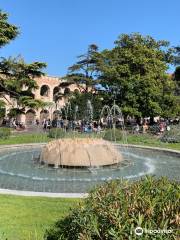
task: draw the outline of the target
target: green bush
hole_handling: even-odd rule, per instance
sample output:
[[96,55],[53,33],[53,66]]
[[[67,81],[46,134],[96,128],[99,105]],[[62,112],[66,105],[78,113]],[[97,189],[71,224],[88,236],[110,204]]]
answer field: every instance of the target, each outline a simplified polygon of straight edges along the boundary
[[54,128],[50,130],[48,136],[48,137],[53,138],[64,138],[65,136],[65,130],[63,129],[58,128]]
[[[0,119],[4,118],[5,116],[6,111],[5,108],[1,108],[0,106]],[[1,101],[1,100],[0,99],[0,101]]]
[[103,138],[104,139],[110,141],[121,141],[123,139],[123,135],[121,130],[117,129],[109,129],[107,130],[106,130],[104,135]]
[[[78,240],[123,240],[127,239],[131,240],[138,239],[153,239],[151,240],[157,239],[161,240],[176,239],[178,229],[180,222],[179,213],[180,215],[180,205],[179,198],[180,188],[178,183],[171,181],[166,178],[156,179],[153,177],[146,177],[143,179],[135,182],[121,181],[112,181],[105,184],[90,192],[89,197],[79,204],[79,206],[73,210],[71,212],[65,219],[57,221],[53,227],[45,232],[45,240]],[[137,226],[150,230],[162,229],[173,230],[172,233],[160,234],[146,233],[145,230],[141,237],[136,235],[134,231]]]
[[170,126],[170,131],[166,131],[164,135],[162,136],[161,141],[171,143],[180,143],[180,124],[178,125]]
[[149,133],[154,134],[158,134],[160,132],[160,128],[158,124],[155,124],[151,126],[152,125],[150,125],[147,131]]
[[10,128],[0,128],[0,138],[5,139],[9,138],[11,134],[11,132]]

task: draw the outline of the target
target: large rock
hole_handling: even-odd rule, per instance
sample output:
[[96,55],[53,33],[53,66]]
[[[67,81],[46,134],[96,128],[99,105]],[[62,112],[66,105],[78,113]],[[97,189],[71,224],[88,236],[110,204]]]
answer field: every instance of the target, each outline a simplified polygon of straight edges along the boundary
[[115,149],[115,147],[111,143],[101,139],[82,138],[72,139],[68,139],[59,139],[51,142],[46,145],[43,149],[40,158],[40,162],[57,167],[65,166],[70,167],[94,167],[111,165],[119,163],[122,159],[121,153]]

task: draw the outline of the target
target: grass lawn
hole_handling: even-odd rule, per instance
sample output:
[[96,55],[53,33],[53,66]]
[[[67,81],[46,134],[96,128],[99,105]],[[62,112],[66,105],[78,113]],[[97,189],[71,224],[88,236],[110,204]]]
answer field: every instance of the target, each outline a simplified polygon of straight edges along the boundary
[[[69,208],[73,206],[81,200],[77,199],[46,198],[44,197],[27,197],[4,195],[0,195],[0,240],[42,240],[45,230],[58,219],[63,217],[69,212]],[[132,135],[134,134],[127,134],[127,143],[139,145],[159,147],[180,150],[180,143],[164,143],[159,140],[157,136],[150,135],[146,134]],[[0,139],[0,144],[16,144],[46,142],[53,140],[48,137],[47,134],[41,133],[28,134],[22,133],[17,134],[13,135],[8,139]],[[80,134],[77,136],[83,137],[88,136],[85,134]],[[119,143],[125,143],[124,141]]]
[[[180,150],[180,143],[165,143],[160,141],[157,136],[148,134],[141,134],[137,135],[133,134],[127,134],[127,143],[130,144],[135,144],[139,145],[150,146],[166,148],[178,150]],[[52,140],[53,140],[53,138],[49,138],[46,133],[38,133],[30,134],[20,133],[22,134],[13,135],[8,139],[0,139],[0,145],[9,144],[14,144],[33,143],[48,142]],[[89,137],[95,136],[97,137],[98,135],[97,134],[91,135],[93,134],[84,134],[78,133],[80,134],[76,134],[76,137],[84,137],[91,136]],[[71,133],[67,135],[70,137],[73,137],[74,135],[75,134]],[[103,134],[98,136],[100,137],[104,135]],[[123,141],[119,142],[122,143],[126,143]]]
[[[139,145],[150,146],[154,147],[167,148],[176,150],[180,150],[180,143],[166,143],[159,140],[157,136],[148,134],[138,134],[140,135],[132,134],[127,134],[127,143],[130,144]],[[123,143],[123,141],[119,142],[122,143]]]
[[70,207],[75,207],[73,206],[81,200],[78,199],[67,199],[57,198],[35,197],[28,197],[5,195],[0,195],[0,240],[42,240],[45,230],[58,219],[64,217],[68,212]]
[[4,139],[1,138],[0,141],[0,145],[13,144],[19,144],[34,143],[47,142],[51,140],[52,139],[48,138],[47,134],[42,133],[38,133],[36,134],[19,134],[10,136],[10,138]]
[[[38,143],[42,143],[47,142],[54,140],[54,138],[49,138],[47,133],[32,133],[34,134],[28,133],[17,133],[10,136],[10,137],[6,139],[0,138],[0,145],[18,144]],[[102,136],[92,133],[93,134],[76,133],[74,136],[74,133],[70,132],[68,132],[66,136],[71,138],[75,136],[76,137],[82,137],[80,138],[89,137],[100,137]]]

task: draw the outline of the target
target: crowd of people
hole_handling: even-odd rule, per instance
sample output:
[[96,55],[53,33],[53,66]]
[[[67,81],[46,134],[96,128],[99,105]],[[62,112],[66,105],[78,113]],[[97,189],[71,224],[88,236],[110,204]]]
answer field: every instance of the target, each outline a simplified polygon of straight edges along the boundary
[[16,118],[12,118],[14,119],[11,119],[10,123],[10,127],[11,127],[17,130],[24,130],[25,128],[25,124],[21,122],[19,122]]
[[[76,130],[82,132],[90,133],[93,132],[97,132],[97,133],[101,131],[102,129],[102,124],[101,124],[96,121],[90,121],[82,120],[74,121],[65,119],[61,119],[57,120],[58,119],[53,119],[52,121],[49,119],[44,119],[42,122],[43,129],[46,131],[46,130],[50,130],[52,128],[59,128],[66,129],[66,131],[72,130]],[[36,123],[37,127],[40,123],[39,120],[36,120]]]
[[[103,118],[98,121],[93,121],[82,119],[84,120],[71,120],[60,118],[62,119],[43,119],[43,122],[36,118],[34,125],[38,126],[44,130],[44,131],[48,131],[52,128],[61,128],[66,130],[67,131],[72,130],[76,130],[80,132],[91,133],[91,132],[95,132],[99,133],[105,129],[110,128],[112,128],[115,124],[116,128],[123,129],[124,127],[124,120],[119,118],[115,119],[111,118]],[[152,125],[148,119],[141,119],[141,121],[138,121],[135,119],[132,120],[128,122],[126,122],[126,129],[130,131],[135,134],[140,134],[140,133],[144,134],[148,132],[159,135],[163,134],[166,131],[170,131],[172,123],[173,124],[178,124],[180,119],[172,120],[159,119]],[[17,130],[24,130],[25,128],[25,124],[18,122],[16,118],[12,118],[10,122],[10,127],[12,127]]]
[[143,123],[135,123],[133,127],[132,128],[132,132],[136,134],[142,133],[144,134],[148,132],[148,131],[158,135],[162,134],[166,131],[170,131],[171,127],[171,125],[170,121],[166,120],[162,119],[164,120],[159,120],[152,125],[150,125],[149,121],[145,120],[144,119]]
[[[80,132],[85,132],[89,133],[94,132],[100,132],[105,129],[110,128],[112,128],[115,124],[116,128],[123,129],[124,127],[124,121],[121,119],[115,119],[117,120],[111,119],[102,119],[99,121],[91,121],[83,120],[73,121],[65,119],[58,119],[60,120],[55,119],[51,121],[50,119],[45,119],[42,121],[42,125],[44,130],[48,130],[52,128],[61,128],[66,129],[66,131],[72,130],[76,130]],[[170,131],[171,122],[167,120],[159,120],[151,126],[149,121],[145,119],[141,123],[133,122],[130,124],[130,128],[126,128],[131,131],[135,134],[139,134],[142,133],[144,134],[148,132],[152,132],[155,134],[162,134],[166,131]],[[40,124],[39,120],[36,120],[36,125]]]

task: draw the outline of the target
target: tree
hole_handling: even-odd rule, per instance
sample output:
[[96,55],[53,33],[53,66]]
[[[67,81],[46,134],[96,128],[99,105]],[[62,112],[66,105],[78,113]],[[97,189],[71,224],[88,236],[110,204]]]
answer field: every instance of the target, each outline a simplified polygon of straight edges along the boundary
[[176,67],[174,75],[175,75],[175,80],[178,82],[180,82],[180,66]]
[[176,95],[180,97],[180,66],[177,66],[174,73],[174,80],[176,88],[175,91]]
[[174,61],[175,66],[176,65],[180,65],[180,46],[178,46],[174,48],[175,52],[176,56],[175,54]]
[[[71,110],[72,111],[68,111],[68,118],[71,120],[75,120],[84,119],[88,121],[91,120],[91,116],[90,115],[92,114],[94,120],[99,120],[102,107],[102,100],[100,95],[89,92],[88,93],[84,92],[83,93],[75,92],[69,99],[69,101],[65,107],[64,111],[66,109],[67,109],[68,104]],[[91,105],[92,107],[92,111],[90,114],[90,109],[88,109],[88,101]]]
[[[68,97],[68,103],[66,103],[71,105],[72,111],[75,111],[76,106],[78,106],[78,109],[77,116],[82,119],[85,119],[87,114],[86,115],[87,109],[87,103],[89,100],[92,104],[94,109],[93,110],[94,119],[98,119],[100,114],[100,111],[102,103],[100,100],[100,96],[97,95],[97,91],[96,86],[98,83],[98,81],[96,77],[97,72],[97,68],[96,59],[98,51],[98,47],[94,44],[90,44],[86,53],[79,56],[78,55],[78,60],[75,64],[68,68],[68,73],[65,77],[66,81],[61,83],[59,87],[66,87],[72,84],[76,84],[76,85],[79,89],[79,91],[75,91],[74,93],[70,92],[69,93],[64,92],[63,97],[69,96]],[[58,96],[62,97],[62,93]],[[72,119],[75,116],[71,116]]]
[[[97,67],[100,73],[99,78],[103,87],[105,88],[107,95],[109,95],[110,102],[112,102],[112,96],[116,98],[117,104],[121,107],[124,114],[127,115],[132,115],[142,117],[146,117],[150,116],[152,118],[163,113],[162,100],[166,95],[166,103],[168,104],[167,98],[171,99],[171,104],[176,105],[176,99],[173,91],[174,87],[174,83],[168,79],[167,78],[166,70],[168,69],[168,64],[173,63],[173,52],[169,47],[169,43],[166,41],[157,41],[150,36],[143,36],[138,33],[131,34],[122,34],[115,42],[115,47],[111,50],[105,50],[99,53]],[[165,96],[164,92],[167,85],[168,89]],[[170,107],[167,104],[166,108]]]
[[[29,102],[30,101],[31,105],[38,106],[38,104],[42,105],[39,100],[35,100],[32,91],[38,87],[34,78],[39,77],[43,74],[42,70],[47,64],[40,62],[34,62],[29,64],[25,63],[22,57],[13,58],[11,57],[7,59],[5,58],[1,58],[0,65],[0,96],[4,98],[8,101],[5,95],[9,95],[17,100],[18,105],[29,106]],[[8,22],[8,15],[0,10],[0,48],[7,44],[16,37],[20,33],[17,27],[9,23]],[[23,97],[27,98],[28,97],[29,101],[25,101]]]
[[173,80],[172,76],[166,75],[162,80],[163,89],[162,90],[162,95],[160,103],[162,113],[161,114],[162,117],[173,117],[177,116],[180,112],[180,98],[176,95],[177,87]]
[[19,32],[18,28],[14,25],[8,23],[8,14],[3,12],[2,11],[1,9],[0,12],[0,48],[8,43],[12,40],[16,38],[16,37],[19,33]]
[[180,46],[178,46],[174,48],[175,50],[174,64],[176,67],[174,74],[174,79],[176,87],[176,90],[175,91],[177,96],[180,96]]
[[98,83],[95,81],[96,65],[96,55],[98,51],[98,47],[94,44],[91,44],[88,48],[87,53],[78,56],[78,60],[75,64],[68,68],[68,73],[66,77],[65,78],[69,84],[71,84],[75,83],[79,88],[81,92],[87,92],[92,91],[94,90],[94,86]]
[[5,114],[5,102],[2,100],[0,100],[0,119],[4,118]]

